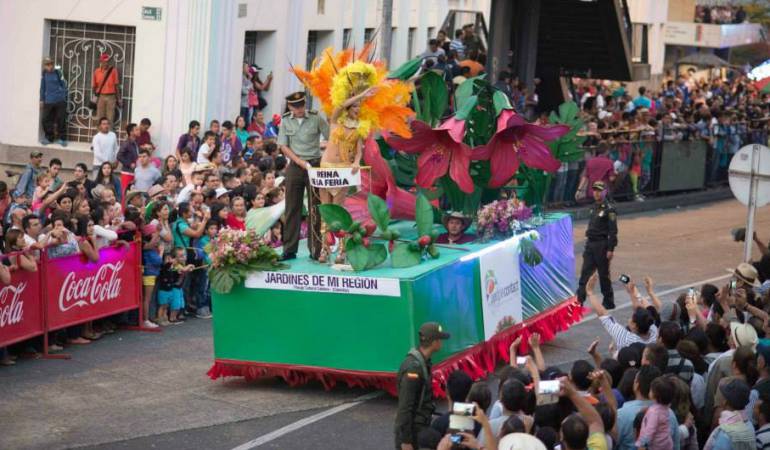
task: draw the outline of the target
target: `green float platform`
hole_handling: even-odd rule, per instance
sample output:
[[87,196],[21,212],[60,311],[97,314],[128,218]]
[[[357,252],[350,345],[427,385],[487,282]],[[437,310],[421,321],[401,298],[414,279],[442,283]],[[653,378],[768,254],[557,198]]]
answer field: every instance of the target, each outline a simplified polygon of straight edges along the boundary
[[[300,244],[301,253],[288,270],[268,274],[253,274],[262,287],[268,279],[294,284],[288,289],[249,288],[256,283],[250,280],[226,294],[213,294],[213,329],[215,362],[208,374],[213,380],[223,376],[241,376],[251,379],[278,375],[292,385],[318,380],[329,389],[341,380],[351,386],[374,387],[395,393],[395,374],[406,353],[417,344],[417,330],[424,321],[438,321],[451,335],[440,354],[434,356],[434,389],[441,396],[445,378],[454,369],[466,370],[474,379],[492,371],[500,360],[507,360],[509,343],[518,336],[539,332],[544,342],[582,318],[582,309],[574,300],[574,259],[570,216],[551,213],[537,229],[540,238],[535,244],[543,256],[542,264],[531,267],[520,261],[521,307],[523,320],[485,339],[479,259],[495,242],[461,245],[462,249],[440,248],[440,257],[406,269],[392,269],[389,258],[381,267],[363,272],[342,272],[309,260],[305,243]],[[401,222],[394,225],[404,237],[410,238],[417,234],[411,222]],[[329,286],[324,275],[354,277]]]

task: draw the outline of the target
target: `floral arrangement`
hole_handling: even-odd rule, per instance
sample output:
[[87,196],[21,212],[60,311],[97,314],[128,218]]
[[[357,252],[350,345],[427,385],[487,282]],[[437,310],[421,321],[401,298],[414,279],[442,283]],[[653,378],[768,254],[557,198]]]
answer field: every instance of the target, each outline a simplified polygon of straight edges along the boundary
[[249,273],[255,271],[283,269],[289,266],[279,262],[279,256],[275,251],[262,237],[252,230],[245,231],[229,229],[224,229],[218,234],[217,239],[210,242],[204,249],[210,260],[210,265],[208,271],[212,289],[219,293],[229,293],[235,284],[242,282]]
[[532,209],[526,206],[524,202],[517,199],[510,199],[508,200],[498,200],[490,203],[482,207],[478,213],[477,232],[481,239],[485,241],[495,238],[502,239],[512,236],[521,228],[521,222],[528,220],[532,217]]

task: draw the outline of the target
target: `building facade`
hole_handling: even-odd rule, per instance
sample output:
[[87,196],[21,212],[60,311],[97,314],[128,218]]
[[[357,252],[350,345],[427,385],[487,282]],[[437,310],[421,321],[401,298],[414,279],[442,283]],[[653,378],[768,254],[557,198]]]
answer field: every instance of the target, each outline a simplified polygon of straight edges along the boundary
[[[0,147],[0,164],[18,161],[18,157],[9,149],[36,146],[41,136],[39,94],[42,57],[50,56],[60,68],[69,87],[68,120],[71,145],[65,150],[55,144],[47,147],[50,153],[62,152],[66,164],[75,156],[66,152],[87,152],[97,124],[87,105],[92,92],[91,77],[101,52],[110,55],[122,81],[124,102],[117,115],[121,126],[148,117],[152,122],[151,134],[162,155],[172,153],[178,136],[185,131],[190,120],[200,120],[205,130],[211,119],[233,120],[239,113],[243,62],[255,63],[263,68],[261,76],[274,72],[272,87],[265,95],[267,116],[283,111],[285,95],[302,88],[289,70],[290,64],[307,67],[325,48],[362,47],[367,39],[376,37],[382,14],[382,0],[140,0],[29,0],[22,2],[0,2],[0,26],[8,38],[0,40],[0,54],[9,65],[0,74],[0,84],[7,106],[1,110]],[[488,14],[489,0],[393,0],[391,68],[424,51],[428,39],[435,36],[450,10],[477,11]]]

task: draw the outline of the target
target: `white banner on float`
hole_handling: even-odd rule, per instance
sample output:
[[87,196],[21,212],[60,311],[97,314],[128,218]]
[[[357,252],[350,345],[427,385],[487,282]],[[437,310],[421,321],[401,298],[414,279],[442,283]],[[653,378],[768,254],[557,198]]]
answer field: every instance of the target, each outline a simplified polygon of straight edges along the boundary
[[358,170],[354,175],[351,168],[310,168],[308,172],[311,185],[317,188],[344,188],[354,186],[360,186],[361,182],[361,170]]
[[518,245],[518,239],[510,239],[496,245],[489,251],[483,253],[479,258],[479,265],[481,285],[482,310],[485,336],[486,340],[514,324],[523,321]]
[[251,273],[245,280],[245,287],[250,288],[318,292],[380,296],[400,297],[401,295],[399,279],[334,275],[336,274],[314,274],[285,272],[263,271]]

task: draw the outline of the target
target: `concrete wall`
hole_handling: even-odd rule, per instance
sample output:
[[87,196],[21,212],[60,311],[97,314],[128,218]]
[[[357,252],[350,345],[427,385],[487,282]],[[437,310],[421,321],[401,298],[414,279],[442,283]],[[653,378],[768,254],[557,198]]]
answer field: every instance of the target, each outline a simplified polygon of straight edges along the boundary
[[41,62],[47,43],[45,39],[46,19],[105,23],[136,27],[136,69],[134,74],[133,103],[132,118],[146,117],[159,118],[162,112],[163,83],[165,68],[166,18],[160,21],[141,20],[141,6],[158,6],[167,11],[168,2],[164,0],[112,0],[90,1],[66,0],[48,1],[44,0],[0,1],[0,26],[4,36],[0,41],[0,54],[5,63],[0,75],[0,90],[3,94],[5,107],[0,110],[0,142],[17,145],[29,145],[37,143],[39,132],[39,93]]
[[628,0],[630,18],[632,23],[648,25],[647,37],[648,45],[648,61],[653,77],[663,72],[665,56],[665,45],[663,39],[664,28],[667,20],[668,6],[669,1],[673,2],[677,0]]

